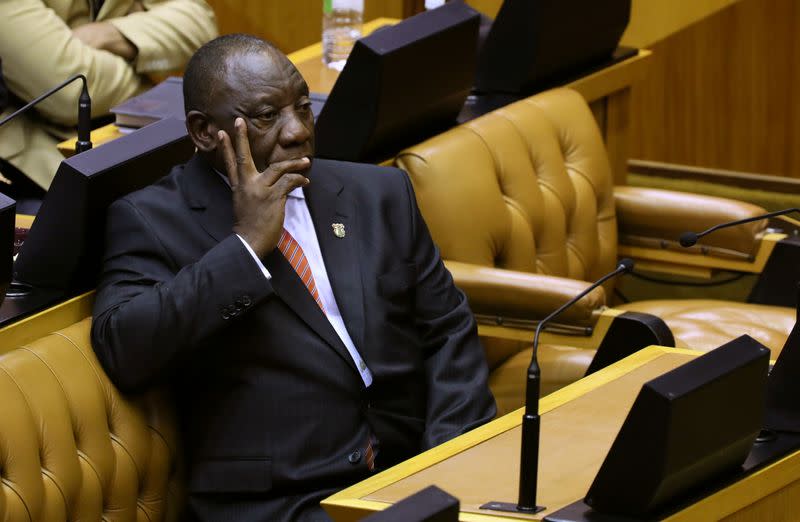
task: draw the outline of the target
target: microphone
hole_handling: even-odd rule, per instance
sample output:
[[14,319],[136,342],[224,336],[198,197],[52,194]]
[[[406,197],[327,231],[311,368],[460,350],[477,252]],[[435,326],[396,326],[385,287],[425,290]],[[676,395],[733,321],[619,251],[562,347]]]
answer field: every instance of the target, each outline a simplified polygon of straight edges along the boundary
[[539,406],[540,396],[540,368],[538,364],[538,352],[539,336],[547,324],[592,291],[610,279],[622,274],[629,272],[633,269],[634,263],[629,257],[620,260],[615,270],[603,276],[577,295],[539,322],[535,331],[533,344],[532,357],[527,376],[525,411],[522,422],[522,438],[520,458],[520,468],[519,495],[517,504],[501,502],[490,502],[480,507],[484,509],[488,509],[513,512],[536,513],[546,508],[542,506],[537,506],[536,499],[538,476],[538,465],[540,426]]
[[786,209],[748,218],[716,225],[706,230],[699,233],[688,231],[681,234],[679,241],[680,245],[687,248],[695,245],[700,238],[717,230],[751,222],[769,218],[800,211],[800,208],[789,208]]
[[0,127],[31,108],[61,89],[78,79],[82,80],[82,90],[78,102],[78,123],[77,128],[78,136],[75,147],[75,153],[83,152],[92,148],[92,144],[90,140],[91,122],[91,101],[88,90],[86,77],[82,74],[78,74],[71,77],[60,84],[41,95],[2,120],[0,122]]

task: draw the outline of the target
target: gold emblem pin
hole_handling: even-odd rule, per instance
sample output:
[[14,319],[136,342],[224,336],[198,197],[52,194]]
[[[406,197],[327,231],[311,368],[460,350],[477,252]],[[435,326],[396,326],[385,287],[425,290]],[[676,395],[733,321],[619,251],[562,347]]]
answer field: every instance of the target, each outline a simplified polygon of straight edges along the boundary
[[332,223],[332,227],[334,234],[337,238],[344,238],[346,234],[345,229],[345,227],[343,223]]

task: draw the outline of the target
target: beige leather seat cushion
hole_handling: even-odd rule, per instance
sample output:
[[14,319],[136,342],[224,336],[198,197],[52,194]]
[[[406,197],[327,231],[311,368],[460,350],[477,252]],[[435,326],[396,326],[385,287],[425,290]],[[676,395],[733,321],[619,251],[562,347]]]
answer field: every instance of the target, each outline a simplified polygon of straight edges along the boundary
[[635,302],[615,307],[621,309],[652,314],[662,318],[671,330],[675,338],[676,347],[705,351],[709,351],[742,334],[747,334],[771,349],[773,358],[777,357],[786,339],[787,332],[791,331],[796,319],[795,310],[791,308],[716,300],[696,300],[649,300]]
[[[541,393],[542,397],[582,378],[597,351],[566,346],[546,344],[540,344],[538,356],[539,364],[542,370]],[[498,417],[524,406],[527,372],[531,360],[532,350],[532,343],[529,347],[515,354],[501,364],[490,373],[489,384],[496,400],[498,411]]]

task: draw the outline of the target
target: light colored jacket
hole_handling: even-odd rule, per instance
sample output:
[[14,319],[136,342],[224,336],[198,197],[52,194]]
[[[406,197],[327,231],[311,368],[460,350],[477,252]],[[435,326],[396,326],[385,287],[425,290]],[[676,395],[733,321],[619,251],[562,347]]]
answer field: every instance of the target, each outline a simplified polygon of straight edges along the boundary
[[[0,55],[3,61],[3,71],[9,90],[22,100],[31,100],[73,74],[82,73],[87,77],[92,103],[93,116],[107,114],[110,108],[150,87],[148,74],[161,75],[182,68],[195,50],[217,34],[214,12],[204,0],[140,0],[146,10],[129,14],[135,0],[105,0],[95,19],[92,13],[95,0],[1,0],[0,5]],[[77,82],[38,105],[36,113],[18,118],[0,129],[0,156],[18,168],[44,189],[48,187],[62,158],[56,147],[57,143],[74,132],[77,121],[77,102],[81,85]],[[87,46],[72,35],[72,29],[93,21],[110,21],[139,50],[133,63],[111,53]],[[1,116],[9,114],[20,107],[11,105]]]

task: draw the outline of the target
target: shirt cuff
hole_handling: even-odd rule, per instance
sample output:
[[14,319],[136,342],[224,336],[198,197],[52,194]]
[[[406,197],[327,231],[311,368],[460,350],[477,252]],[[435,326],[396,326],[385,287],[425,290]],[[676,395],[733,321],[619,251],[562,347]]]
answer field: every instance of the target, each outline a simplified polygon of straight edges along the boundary
[[236,234],[236,235],[243,244],[254,260],[257,264],[264,276],[267,280],[271,280],[271,275],[267,269],[255,253],[247,242],[247,241],[243,239],[240,235]]

